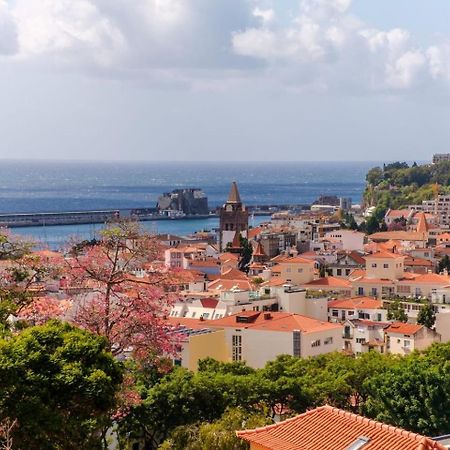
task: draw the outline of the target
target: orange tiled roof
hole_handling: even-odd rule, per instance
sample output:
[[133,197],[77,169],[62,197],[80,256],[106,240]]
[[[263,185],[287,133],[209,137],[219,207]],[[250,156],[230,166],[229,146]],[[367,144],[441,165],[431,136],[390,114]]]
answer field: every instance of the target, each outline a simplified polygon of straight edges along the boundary
[[405,261],[405,265],[408,266],[429,266],[429,267],[433,266],[433,262],[429,260],[421,258],[407,257]]
[[404,258],[404,256],[394,253],[386,251],[379,251],[373,254],[367,255],[363,258],[367,259],[371,259],[375,258],[380,259],[395,259]]
[[407,209],[397,210],[391,209],[390,208],[386,214],[386,217],[399,218],[403,217],[406,218],[411,214],[411,210]]
[[[274,312],[266,313],[251,311],[244,311],[226,317],[209,322],[210,326],[222,328],[244,328],[269,331],[292,332],[290,331],[299,330],[305,333],[315,332],[325,330],[338,329],[343,328],[341,324],[326,322],[301,315],[292,313]],[[245,317],[249,319],[248,322],[241,322],[236,319],[239,317]]]
[[416,215],[418,216],[418,221],[417,225],[416,230],[418,233],[427,233],[429,229],[425,214],[424,212],[420,212]]
[[233,268],[228,268],[230,269],[225,270],[220,276],[221,279],[234,280],[248,280],[248,276],[243,272],[237,269]]
[[342,288],[349,288],[351,287],[351,283],[347,280],[345,279],[330,276],[326,277],[320,278],[304,284],[303,286],[308,287],[313,287],[322,286]]
[[415,277],[414,282],[419,284],[422,283],[430,283],[440,285],[445,285],[450,284],[450,277],[446,275],[442,275],[433,273],[429,273],[425,274],[419,275]]
[[393,240],[416,241],[422,241],[427,240],[423,233],[419,233],[411,231],[389,231],[385,232],[378,232],[373,234],[368,237],[374,241]]
[[361,297],[356,297],[344,299],[331,300],[328,304],[328,308],[341,309],[353,309],[357,308],[362,309],[378,309],[382,308],[382,302],[376,299],[368,297],[360,296]]
[[263,230],[263,228],[261,227],[256,227],[248,230],[248,238],[249,240],[253,239],[259,235]]
[[218,278],[210,283],[208,286],[208,290],[228,291],[233,289],[237,289],[247,291],[249,291],[253,289],[252,283],[248,280],[236,279],[228,279]]
[[229,252],[225,252],[227,253],[223,253],[219,256],[219,260],[223,262],[226,261],[233,260],[237,261],[239,258],[237,255]]
[[274,257],[271,261],[276,262],[282,264],[308,264],[312,265],[316,263],[315,262],[306,258],[303,258],[299,256],[294,257],[277,255],[279,256]]
[[394,322],[384,331],[393,333],[409,335],[413,335],[423,328],[423,325],[412,324],[400,322]]
[[262,450],[341,450],[349,448],[358,438],[366,437],[370,440],[363,446],[364,450],[445,450],[445,447],[429,438],[395,427],[326,405],[304,413],[280,423],[252,430],[237,431],[237,435],[241,438],[256,445]]

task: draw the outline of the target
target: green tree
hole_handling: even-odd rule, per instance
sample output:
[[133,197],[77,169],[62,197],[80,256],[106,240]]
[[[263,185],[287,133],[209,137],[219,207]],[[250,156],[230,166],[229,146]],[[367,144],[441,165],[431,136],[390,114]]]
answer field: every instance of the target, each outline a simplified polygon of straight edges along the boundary
[[444,270],[448,270],[446,271],[450,272],[450,257],[447,255],[445,255],[439,262],[438,264],[437,271],[439,273],[443,272]]
[[241,257],[239,261],[239,270],[246,272],[248,272],[248,265],[249,265],[252,258],[253,250],[253,248],[251,244],[248,239],[244,238],[241,234],[239,234],[240,244],[242,250],[240,255]]
[[388,307],[388,312],[387,316],[388,320],[393,320],[406,323],[408,321],[408,317],[403,308],[399,300],[395,300],[395,301],[390,303]]
[[380,225],[378,220],[374,214],[367,219],[366,224],[366,231],[369,235],[377,232],[380,231]]
[[110,422],[109,418],[115,403],[115,396],[122,380],[122,367],[106,349],[107,345],[106,340],[74,327],[54,321],[43,326],[28,328],[20,334],[9,339],[0,341],[0,420],[17,420],[19,425],[12,432],[15,448],[28,449],[57,450],[97,449],[101,447],[103,433]]
[[373,377],[368,383],[369,397],[364,411],[368,416],[380,421],[415,432],[432,436],[447,433],[450,428],[450,417],[448,413],[450,409],[450,364],[438,364],[420,355],[413,355],[398,362],[397,366],[379,376]]
[[417,320],[417,324],[418,323],[425,326],[429,328],[433,328],[435,324],[436,319],[436,315],[434,310],[431,304],[425,304],[420,310],[418,314]]
[[198,425],[183,426],[175,429],[171,434],[170,438],[165,441],[159,448],[162,450],[176,450],[180,449],[193,450],[208,450],[212,449],[231,450],[245,450],[249,448],[248,444],[236,436],[236,431],[246,428],[256,428],[270,424],[271,422],[266,415],[259,413],[252,413],[240,408],[227,409],[220,419],[211,423],[206,422]]

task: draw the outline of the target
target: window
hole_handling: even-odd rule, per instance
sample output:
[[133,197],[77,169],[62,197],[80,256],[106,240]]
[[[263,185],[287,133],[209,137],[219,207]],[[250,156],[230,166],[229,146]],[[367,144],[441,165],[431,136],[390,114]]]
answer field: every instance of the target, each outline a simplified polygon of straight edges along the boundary
[[319,347],[321,345],[321,341],[319,338],[318,340],[312,341],[311,346],[312,347]]
[[371,295],[375,297],[377,296],[377,288],[372,288],[371,291]]
[[332,316],[334,317],[338,317],[338,310],[332,310]]
[[371,267],[374,268],[378,267],[377,266],[377,264],[376,263],[372,263]]
[[203,319],[208,319],[209,317],[209,313],[203,313],[203,316],[202,314]]
[[337,276],[341,276],[342,274],[342,269],[337,269]]
[[302,356],[301,355],[301,333],[298,331],[294,331],[293,334],[293,356],[298,357]]
[[301,269],[300,267],[298,270],[298,273],[302,273],[303,271],[302,267]]
[[196,312],[193,312],[191,317],[194,318],[195,318],[196,314]]
[[360,344],[364,344],[366,341],[366,339],[364,338],[356,338],[356,343]]
[[383,268],[388,269],[389,268],[389,264],[383,264]]
[[346,269],[345,272],[346,276],[350,275],[350,271],[352,271],[350,269]]
[[240,335],[233,335],[232,338],[232,360],[235,361],[242,361],[242,336]]
[[353,316],[354,315],[354,311],[353,310],[349,310],[348,312],[347,310],[347,315],[349,316]]
[[382,319],[382,314],[381,313],[377,313],[377,321],[381,321]]
[[405,348],[409,348],[410,346],[410,340],[404,340],[404,346]]
[[324,345],[328,345],[333,343],[333,337],[327,337],[324,341]]
[[358,295],[362,296],[363,294],[364,296],[364,288],[362,287],[358,287]]

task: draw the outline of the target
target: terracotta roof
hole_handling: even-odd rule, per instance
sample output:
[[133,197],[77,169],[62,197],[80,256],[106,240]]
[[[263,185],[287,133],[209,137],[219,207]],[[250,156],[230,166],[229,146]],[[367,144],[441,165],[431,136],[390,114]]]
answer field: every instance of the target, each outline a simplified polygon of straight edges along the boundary
[[261,242],[258,242],[255,249],[253,253],[253,256],[266,256],[266,255],[262,246]]
[[252,290],[253,286],[249,280],[235,279],[228,279],[218,278],[210,283],[208,286],[208,290],[228,291],[233,289],[237,289],[247,291]]
[[382,259],[393,259],[406,258],[402,255],[386,251],[379,251],[375,253],[367,255],[363,258],[368,259],[375,259],[373,258]]
[[259,235],[263,230],[263,228],[261,227],[257,227],[253,228],[250,228],[248,231],[247,235],[249,240],[253,239]]
[[280,264],[306,264],[313,265],[316,263],[312,260],[309,260],[309,259],[298,256],[293,257],[287,256],[281,256],[280,258],[280,255],[276,257],[271,260]]
[[241,200],[237,185],[235,181],[233,181],[231,185],[231,187],[227,202],[228,203],[241,203]]
[[220,276],[221,279],[236,280],[248,280],[248,276],[243,272],[237,269],[233,268],[226,269]]
[[189,318],[173,317],[169,317],[166,319],[166,323],[171,326],[177,328],[184,327],[194,329],[203,329],[208,328],[206,324],[207,320],[202,320]]
[[369,439],[362,450],[446,450],[443,446],[430,438],[351,413],[327,405],[304,413],[300,415],[277,424],[250,430],[238,431],[237,435],[244,440],[257,445],[260,450],[343,450],[347,449],[359,439],[365,437]]
[[[245,328],[259,330],[286,332],[291,332],[297,330],[307,333],[315,332],[324,330],[341,329],[342,325],[319,320],[309,317],[293,313],[273,312],[266,312],[245,311],[209,322],[209,326],[224,328],[230,327],[235,328]],[[241,320],[238,318],[245,318],[247,322]]]
[[241,248],[240,236],[241,236],[240,232],[236,231],[233,239],[231,247],[234,249],[238,249]]
[[326,286],[328,287],[349,288],[351,287],[351,283],[347,280],[345,279],[330,276],[326,277],[320,278],[304,284],[303,286],[308,287]]
[[425,214],[424,212],[421,212],[417,213],[418,218],[418,222],[416,227],[416,231],[419,233],[427,233],[429,230],[428,225]]
[[394,322],[396,323],[393,323],[385,330],[386,332],[409,335],[413,335],[423,328],[423,325],[412,324],[399,322]]
[[378,309],[382,308],[382,301],[369,297],[359,296],[361,297],[356,297],[344,299],[331,300],[328,304],[328,308],[339,309]]
[[218,300],[214,298],[203,298],[199,300],[204,308],[215,309],[218,303]]
[[400,218],[402,217],[407,218],[411,214],[411,210],[407,209],[398,210],[390,209],[389,209],[385,217]]
[[229,252],[224,252],[226,253],[222,253],[219,257],[219,260],[223,262],[226,261],[231,260],[235,260],[236,262],[239,258],[237,255]]
[[189,263],[190,267],[212,267],[219,266],[221,262],[215,259],[212,259],[208,260],[191,260]]
[[423,283],[429,283],[441,285],[445,285],[450,284],[450,277],[446,275],[442,275],[433,273],[429,273],[425,274],[419,275],[415,277],[414,282],[418,284]]
[[369,238],[374,241],[381,241],[385,240],[385,241],[393,239],[393,240],[416,241],[423,241],[427,239],[424,237],[423,233],[419,233],[410,231],[388,231],[386,232],[378,232],[370,235]]
[[277,277],[275,277],[271,279],[270,280],[263,283],[262,282],[262,286],[266,286],[269,287],[274,286],[272,287],[281,286],[289,283],[284,279]]
[[404,266],[426,266],[431,267],[433,266],[433,262],[429,260],[421,258],[407,257],[404,264],[406,265]]

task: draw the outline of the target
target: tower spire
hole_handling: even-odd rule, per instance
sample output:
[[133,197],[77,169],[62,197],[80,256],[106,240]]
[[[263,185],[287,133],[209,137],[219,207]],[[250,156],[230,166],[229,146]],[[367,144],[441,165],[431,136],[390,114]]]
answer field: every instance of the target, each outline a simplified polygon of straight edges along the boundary
[[237,185],[235,181],[233,181],[231,185],[231,189],[228,198],[227,203],[241,203],[241,200]]

